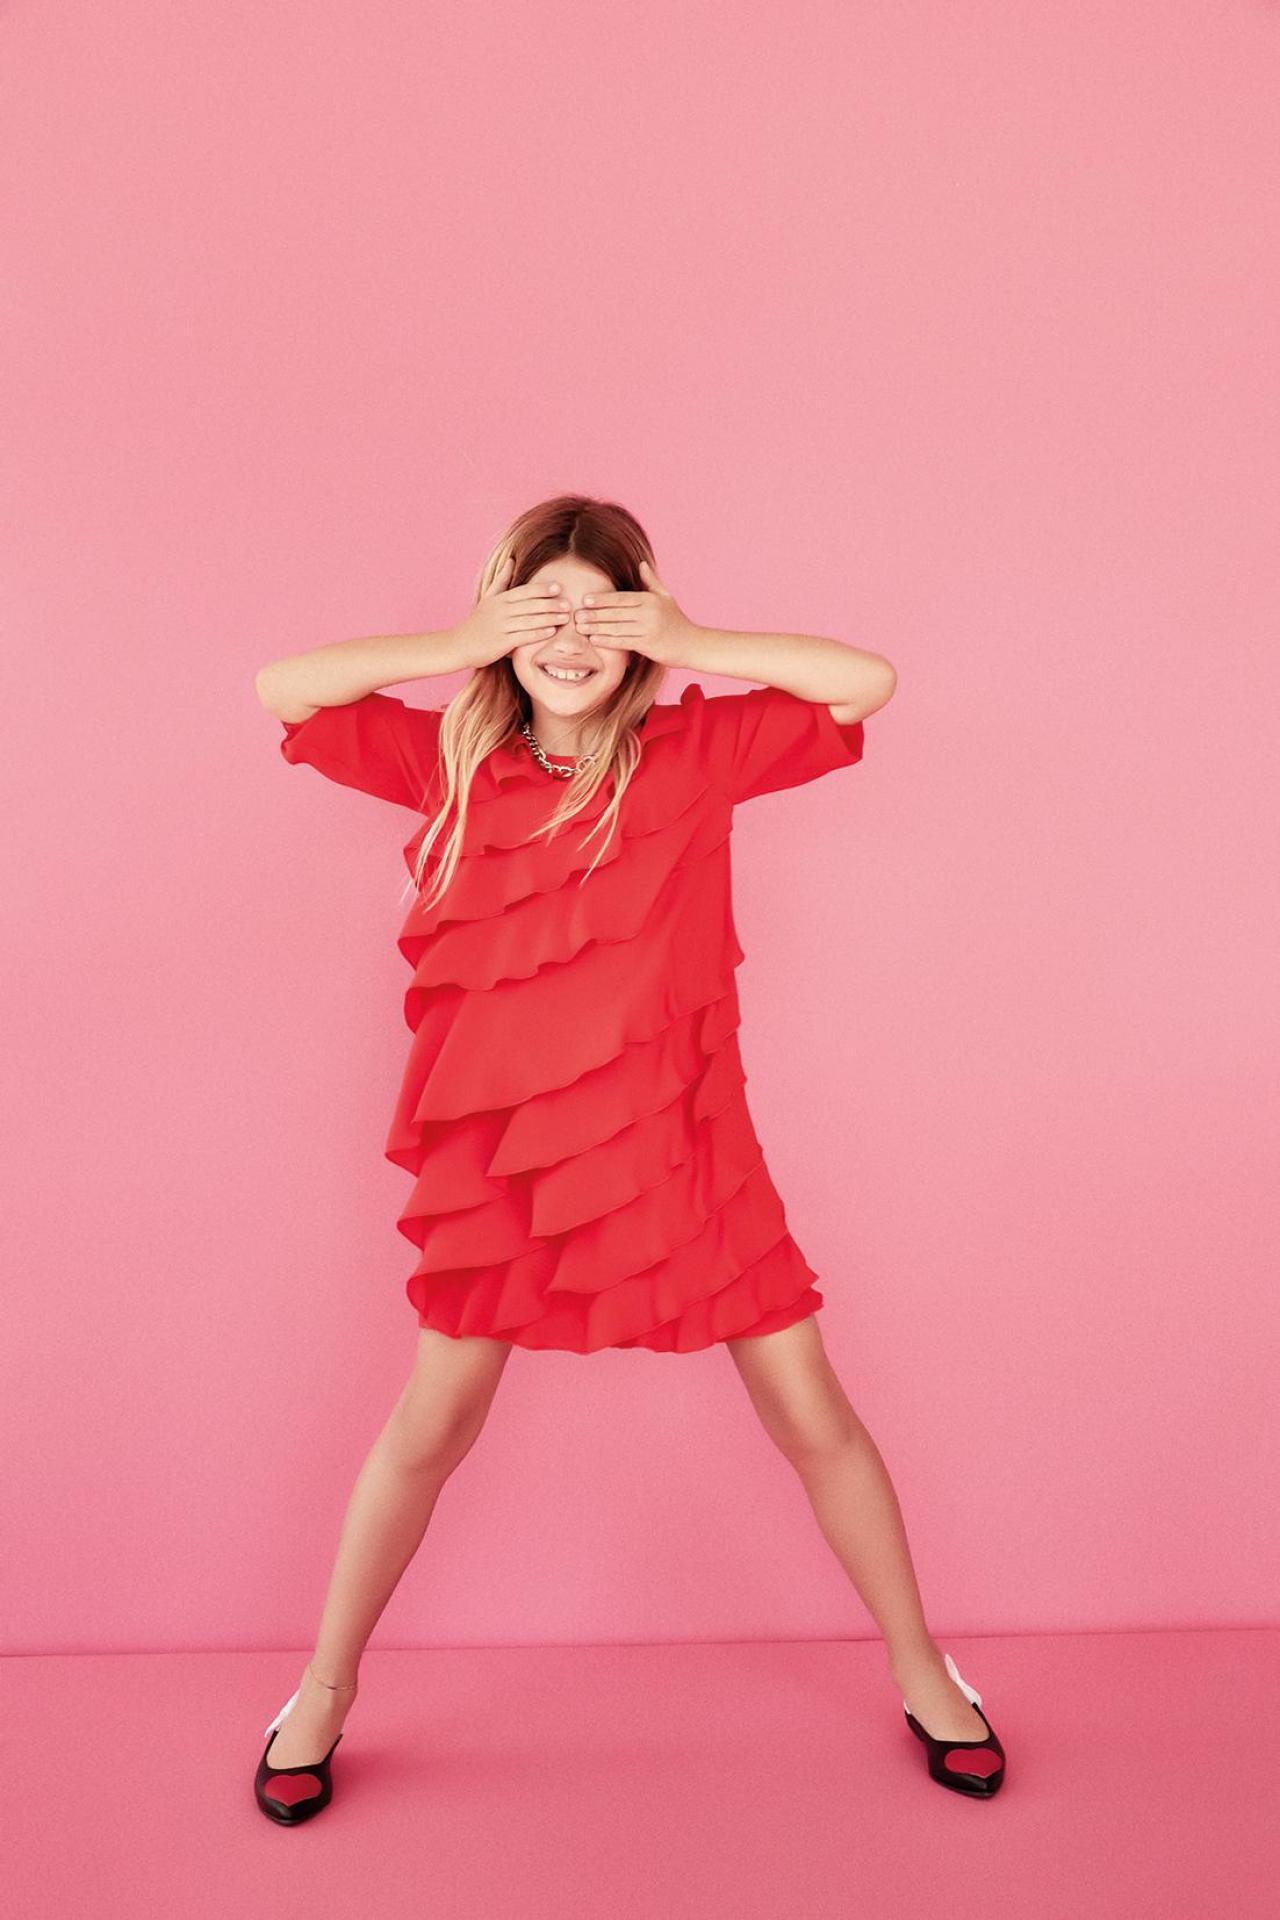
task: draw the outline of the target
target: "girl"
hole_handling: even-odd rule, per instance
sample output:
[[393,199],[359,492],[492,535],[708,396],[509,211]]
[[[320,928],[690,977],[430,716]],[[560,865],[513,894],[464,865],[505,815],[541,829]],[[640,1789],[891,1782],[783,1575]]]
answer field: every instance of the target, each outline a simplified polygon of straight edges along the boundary
[[[261,703],[283,723],[283,757],[410,810],[420,821],[405,849],[413,901],[398,943],[412,970],[404,1011],[413,1039],[385,1150],[415,1181],[397,1225],[421,1255],[405,1286],[419,1323],[415,1365],[352,1490],[312,1656],[296,1691],[270,1724],[255,1779],[256,1804],[274,1821],[295,1825],[332,1798],[331,1765],[370,1633],[422,1539],[445,1480],[476,1441],[513,1345],[586,1354],[615,1346],[678,1354],[726,1345],[765,1428],[797,1472],[821,1530],[881,1630],[910,1730],[925,1744],[930,1777],[955,1790],[989,1798],[1003,1780],[1003,1750],[972,1689],[928,1633],[893,1483],[829,1362],[815,1316],[824,1299],[787,1226],[745,1103],[735,971],[742,958],[731,909],[729,839],[736,804],[859,762],[865,718],[890,699],[897,677],[888,660],[825,638],[719,631],[691,623],[658,577],[645,531],[621,506],[570,494],[522,514],[486,559],[470,614],[448,632],[348,640],[265,665],[255,679]],[[407,706],[383,687],[466,668],[471,676],[443,712]],[[692,682],[673,705],[654,702],[667,667],[766,682],[743,693],[708,697]]]

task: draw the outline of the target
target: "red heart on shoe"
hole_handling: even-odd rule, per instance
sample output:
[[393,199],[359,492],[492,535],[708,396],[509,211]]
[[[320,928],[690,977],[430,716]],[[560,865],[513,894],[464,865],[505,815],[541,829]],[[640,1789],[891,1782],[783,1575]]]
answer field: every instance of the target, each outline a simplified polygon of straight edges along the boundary
[[321,1790],[322,1783],[315,1774],[304,1773],[296,1775],[286,1775],[271,1779],[266,1783],[265,1792],[268,1797],[290,1806],[312,1797]]
[[991,1748],[972,1748],[948,1753],[945,1757],[945,1764],[948,1770],[958,1773],[967,1773],[986,1778],[999,1770],[1002,1764],[1000,1757]]

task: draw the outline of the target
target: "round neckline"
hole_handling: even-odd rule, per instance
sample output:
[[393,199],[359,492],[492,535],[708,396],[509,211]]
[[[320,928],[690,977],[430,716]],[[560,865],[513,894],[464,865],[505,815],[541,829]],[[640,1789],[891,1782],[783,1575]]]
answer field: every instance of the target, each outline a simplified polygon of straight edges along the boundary
[[[547,759],[559,764],[573,766],[581,756],[577,755],[568,755],[552,753],[544,749]],[[657,704],[652,702],[641,717],[637,730],[643,733],[646,729],[647,723]],[[531,758],[536,762],[536,756],[529,754]]]
[[[551,775],[540,765],[516,726],[489,755],[486,763],[491,769],[495,787],[504,787],[509,782],[529,781],[541,784],[550,782]],[[652,702],[639,722],[638,731],[645,740],[671,731],[688,721],[690,700],[698,683],[692,681],[676,703]],[[548,758],[565,766],[573,766],[571,757],[549,755]]]
[[[577,763],[581,756],[553,753],[543,749],[546,758],[555,765],[573,768]],[[537,758],[528,742],[524,740],[517,729],[516,737],[535,766],[539,764]]]

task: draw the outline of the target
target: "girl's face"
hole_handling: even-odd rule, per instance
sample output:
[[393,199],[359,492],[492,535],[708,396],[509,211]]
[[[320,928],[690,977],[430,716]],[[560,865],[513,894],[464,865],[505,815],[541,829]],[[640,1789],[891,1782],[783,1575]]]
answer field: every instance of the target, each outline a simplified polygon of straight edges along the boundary
[[573,753],[578,724],[609,698],[622,680],[631,656],[629,649],[602,645],[598,637],[580,634],[574,616],[586,593],[613,591],[613,582],[604,572],[575,556],[563,555],[539,568],[531,577],[532,581],[559,584],[558,599],[568,603],[556,632],[515,646],[509,654],[517,679],[528,694],[533,707],[532,728],[546,751],[555,753],[557,740]]

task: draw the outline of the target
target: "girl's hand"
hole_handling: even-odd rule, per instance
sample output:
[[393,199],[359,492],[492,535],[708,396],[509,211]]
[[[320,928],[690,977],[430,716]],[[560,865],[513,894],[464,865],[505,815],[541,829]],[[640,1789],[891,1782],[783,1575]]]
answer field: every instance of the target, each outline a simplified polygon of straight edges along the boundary
[[647,561],[641,559],[640,572],[646,583],[645,591],[606,591],[587,594],[574,616],[577,631],[602,646],[634,651],[666,666],[680,666],[684,644],[695,629]]
[[514,556],[509,554],[490,586],[466,617],[454,627],[453,634],[467,657],[467,664],[477,669],[509,654],[516,646],[551,637],[570,617],[569,602],[560,597],[560,582],[537,581],[513,588],[504,586],[514,568]]

